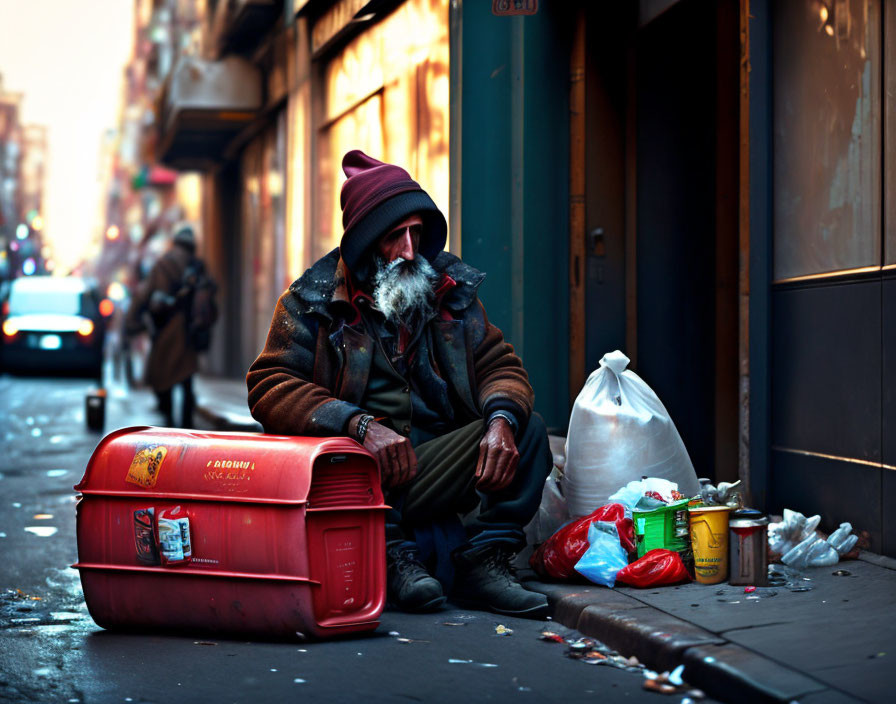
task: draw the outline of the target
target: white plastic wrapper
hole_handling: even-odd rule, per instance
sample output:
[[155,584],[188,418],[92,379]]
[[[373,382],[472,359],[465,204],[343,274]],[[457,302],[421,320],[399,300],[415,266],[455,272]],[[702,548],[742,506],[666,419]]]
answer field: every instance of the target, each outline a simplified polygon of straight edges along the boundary
[[821,517],[817,515],[808,518],[799,512],[784,508],[783,521],[769,525],[769,547],[775,552],[782,554],[781,562],[797,569],[837,565],[841,556],[849,552],[856,544],[858,537],[851,534],[853,528],[849,522],[843,522],[826,540],[815,533]]
[[630,360],[619,350],[603,356],[598,369],[591,374],[576,401],[571,415],[566,447],[566,462],[562,484],[571,517],[576,518],[587,514],[609,502],[610,495],[633,480],[639,480],[644,476],[661,478],[677,484],[679,491],[686,496],[697,496],[700,487],[692,463],[670,416],[658,397],[642,379],[626,368]]

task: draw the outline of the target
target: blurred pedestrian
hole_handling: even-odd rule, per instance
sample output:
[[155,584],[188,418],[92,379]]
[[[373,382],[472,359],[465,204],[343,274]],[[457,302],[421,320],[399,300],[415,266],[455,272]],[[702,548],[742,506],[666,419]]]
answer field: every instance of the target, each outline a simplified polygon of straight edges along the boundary
[[[190,225],[182,225],[176,229],[170,248],[159,258],[137,290],[128,312],[128,330],[133,333],[144,329],[151,336],[151,348],[146,364],[145,383],[153,389],[157,397],[160,412],[164,415],[166,425],[175,427],[173,392],[175,386],[181,386],[181,401],[180,427],[192,427],[195,402],[192,377],[198,369],[198,353],[207,349],[210,330],[216,316],[214,305],[214,284],[206,273],[204,262],[196,254],[196,240],[194,231]],[[203,334],[197,334],[195,322],[197,317],[202,318]],[[202,305],[210,307],[211,312],[197,312],[201,298]]]

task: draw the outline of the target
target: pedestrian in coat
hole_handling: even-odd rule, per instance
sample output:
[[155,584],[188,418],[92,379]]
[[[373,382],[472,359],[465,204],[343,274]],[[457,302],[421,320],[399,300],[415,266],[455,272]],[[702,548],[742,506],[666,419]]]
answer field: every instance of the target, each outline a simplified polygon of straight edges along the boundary
[[[445,603],[444,587],[455,602],[502,613],[539,617],[546,612],[546,598],[519,585],[509,564],[525,543],[523,528],[537,512],[544,483],[552,464],[544,422],[532,411],[533,393],[521,361],[488,318],[476,292],[485,275],[444,250],[447,221],[426,192],[400,167],[380,162],[356,150],[345,154],[342,167],[347,177],[341,192],[344,232],[339,247],[319,260],[279,298],[264,349],[247,372],[249,406],[253,415],[270,433],[319,436],[347,435],[357,440],[376,457],[390,508],[386,521],[388,598],[392,604],[409,611],[430,611]],[[454,578],[435,579],[421,557],[421,542],[453,545],[450,557]]]
[[161,256],[141,283],[128,311],[128,329],[130,333],[147,330],[151,338],[151,347],[146,364],[144,381],[155,393],[167,426],[175,427],[173,392],[175,386],[181,386],[181,404],[180,427],[192,427],[195,401],[192,378],[198,369],[198,353],[190,343],[188,329],[190,312],[188,296],[184,289],[184,272],[197,259],[195,234],[191,226],[185,225],[175,231],[170,248]]

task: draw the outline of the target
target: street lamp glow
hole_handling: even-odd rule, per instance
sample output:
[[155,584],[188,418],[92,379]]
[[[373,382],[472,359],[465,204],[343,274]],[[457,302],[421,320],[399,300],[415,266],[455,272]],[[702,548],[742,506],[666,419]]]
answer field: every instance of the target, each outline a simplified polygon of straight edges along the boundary
[[43,218],[38,214],[32,221],[31,226],[35,231],[39,231],[43,229],[44,223]]
[[106,231],[106,239],[115,241],[119,236],[120,232],[119,228],[115,225],[110,225]]
[[23,263],[22,267],[22,271],[25,276],[30,276],[34,274],[36,270],[36,264],[34,258],[27,258]]
[[27,225],[21,222],[16,229],[16,236],[19,240],[23,240],[27,238],[29,234],[29,229]]
[[114,301],[122,301],[126,296],[126,292],[123,285],[117,281],[112,281],[107,288],[107,296]]

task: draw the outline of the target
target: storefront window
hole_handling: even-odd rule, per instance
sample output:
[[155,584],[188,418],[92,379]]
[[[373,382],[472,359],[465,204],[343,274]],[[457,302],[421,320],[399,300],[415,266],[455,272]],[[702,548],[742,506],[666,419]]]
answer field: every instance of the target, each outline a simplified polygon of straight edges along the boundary
[[881,254],[881,120],[880,81],[881,45],[880,6],[877,0],[803,0],[774,3],[774,278],[778,280],[812,274],[879,265]]
[[339,196],[344,176],[341,170],[341,157],[351,149],[362,149],[372,157],[400,165],[407,169],[447,215],[449,191],[449,73],[448,0],[408,0],[385,19],[364,32],[328,61],[324,70],[325,116],[317,130],[318,176],[315,198],[315,233],[311,254],[313,260],[338,245],[342,230]]
[[286,286],[284,170],[285,154],[285,113],[281,112],[274,123],[246,147],[242,159],[243,189],[243,205],[242,210],[244,241],[244,270],[248,275],[243,277],[242,306],[242,318],[249,334],[243,336],[242,357],[250,363],[264,346],[270,323],[273,302],[277,300]]

